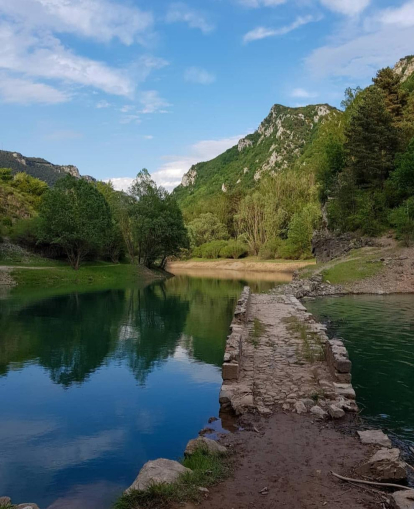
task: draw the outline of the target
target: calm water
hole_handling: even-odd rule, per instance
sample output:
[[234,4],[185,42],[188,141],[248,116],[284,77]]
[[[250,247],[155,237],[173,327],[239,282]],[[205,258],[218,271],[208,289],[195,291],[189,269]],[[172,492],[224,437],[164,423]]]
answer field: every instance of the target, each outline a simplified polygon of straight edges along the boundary
[[399,437],[414,443],[414,295],[394,295],[390,296],[352,296],[318,299],[306,302],[306,306],[315,316],[324,321],[330,320],[330,333],[342,338],[346,344],[352,363],[353,384],[356,390],[358,403],[363,410],[362,415],[374,424],[392,431]]
[[[187,441],[206,425],[209,417],[218,414],[218,396],[221,379],[220,367],[227,333],[235,303],[245,281],[189,278],[180,276],[148,287],[33,298],[14,296],[0,302],[0,496],[11,496],[14,502],[35,502],[43,509],[105,509],[134,479],[144,462],[158,457],[180,458]],[[256,288],[266,290],[272,283],[264,283]]]

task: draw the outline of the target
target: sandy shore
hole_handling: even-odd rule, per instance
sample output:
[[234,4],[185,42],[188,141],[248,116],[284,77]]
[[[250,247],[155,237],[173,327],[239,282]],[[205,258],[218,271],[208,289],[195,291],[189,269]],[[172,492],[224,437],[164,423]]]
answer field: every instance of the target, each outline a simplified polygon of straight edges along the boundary
[[303,261],[264,261],[247,259],[245,260],[218,259],[209,261],[198,261],[194,260],[169,262],[167,266],[167,270],[173,273],[180,271],[181,274],[186,270],[191,270],[214,271],[218,270],[246,272],[256,272],[278,274],[286,273],[291,274],[296,270],[300,268],[315,264],[313,260]]

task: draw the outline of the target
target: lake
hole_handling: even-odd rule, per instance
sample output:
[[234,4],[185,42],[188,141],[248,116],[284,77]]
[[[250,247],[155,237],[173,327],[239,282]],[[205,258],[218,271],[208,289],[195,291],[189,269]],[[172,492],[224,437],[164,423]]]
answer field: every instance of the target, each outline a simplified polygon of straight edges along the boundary
[[[108,509],[125,488],[131,484],[146,461],[160,457],[180,459],[188,440],[195,437],[212,416],[218,416],[218,397],[221,384],[221,366],[225,342],[236,301],[246,281],[234,273],[233,279],[180,276],[148,286],[58,295],[15,291],[0,301],[0,389],[1,415],[0,438],[0,496],[10,496],[15,503],[35,502],[43,509]],[[249,282],[256,291],[268,290],[275,282]]]
[[357,401],[367,422],[375,426],[380,427],[394,434],[399,438],[414,445],[414,295],[393,295],[383,296],[366,295],[360,296],[329,297],[306,301],[305,305],[319,320],[327,322],[329,326],[329,334],[343,339],[352,362],[352,380],[357,396]]

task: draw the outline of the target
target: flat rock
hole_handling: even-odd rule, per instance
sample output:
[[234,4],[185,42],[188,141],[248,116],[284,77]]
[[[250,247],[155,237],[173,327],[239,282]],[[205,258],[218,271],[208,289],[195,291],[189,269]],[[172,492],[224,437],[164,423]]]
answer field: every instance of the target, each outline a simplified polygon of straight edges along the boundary
[[198,438],[190,440],[187,444],[184,454],[186,457],[190,456],[200,449],[207,452],[211,454],[226,454],[227,449],[214,440],[203,437],[198,437]]
[[17,505],[16,509],[39,509],[38,505],[34,503],[25,503]]
[[360,439],[361,443],[366,444],[370,444],[379,445],[387,448],[391,448],[392,446],[391,442],[387,435],[380,430],[368,430],[366,431],[357,431]]
[[400,460],[400,450],[396,448],[391,449],[387,448],[383,448],[378,451],[364,464],[357,469],[359,473],[372,479],[379,482],[396,481],[404,481],[407,477],[405,463]]
[[302,401],[297,401],[294,406],[295,407],[295,411],[299,414],[306,413],[307,411],[307,409],[305,405]]
[[0,507],[10,505],[11,503],[11,498],[9,497],[0,497]]
[[317,405],[315,405],[310,409],[310,413],[321,419],[323,419],[327,416],[327,412],[325,412],[322,408]]
[[345,413],[343,409],[338,407],[338,406],[332,404],[328,406],[328,412],[332,419],[339,419],[343,417],[344,417]]
[[394,509],[414,509],[414,490],[401,490],[392,494],[391,499],[391,507]]
[[157,484],[171,484],[177,481],[182,474],[188,473],[192,473],[192,471],[181,464],[175,461],[167,459],[158,459],[153,461],[149,461],[143,466],[134,482],[124,493],[129,493],[134,490],[145,490],[152,485]]

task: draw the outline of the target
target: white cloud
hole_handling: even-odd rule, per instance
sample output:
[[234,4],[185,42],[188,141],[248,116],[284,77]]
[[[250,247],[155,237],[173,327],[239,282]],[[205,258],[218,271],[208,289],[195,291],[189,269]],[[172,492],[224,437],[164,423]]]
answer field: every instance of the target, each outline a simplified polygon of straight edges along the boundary
[[155,139],[154,138],[154,136],[152,135],[144,135],[144,139],[149,140]]
[[80,56],[67,49],[53,36],[49,34],[37,35],[31,34],[24,30],[9,24],[1,24],[0,29],[0,69],[35,77],[93,87],[108,93],[123,96],[131,96],[134,90],[134,84],[123,70],[112,68],[101,62]]
[[[179,156],[164,156],[163,158],[166,162],[159,167],[156,171],[150,174],[156,182],[170,191],[180,184],[183,175],[189,170],[191,166],[199,162],[210,160],[237,144],[239,140],[246,135],[236,136],[214,140],[202,140],[188,147],[187,154]],[[130,177],[118,177],[105,180],[105,182],[111,181],[115,189],[120,190],[127,191],[134,179]]]
[[142,11],[136,7],[130,7],[124,4],[100,0],[0,0],[0,12],[16,21],[24,24],[26,28],[46,29],[61,33],[73,33],[80,36],[92,38],[101,41],[109,41],[114,38],[118,38],[124,44],[132,44],[136,39],[138,35],[144,33],[152,27],[153,18],[151,13]]
[[190,8],[185,4],[180,2],[172,4],[169,9],[166,16],[166,22],[171,23],[182,22],[187,23],[190,28],[200,29],[204,34],[206,34],[214,30],[214,25],[209,22],[206,18],[204,14]]
[[313,98],[318,96],[318,94],[307,90],[302,88],[296,88],[294,89],[293,89],[290,95],[292,96],[290,97],[301,98]]
[[126,114],[128,115],[123,115],[120,120],[120,123],[123,124],[128,124],[133,123],[137,124],[141,123],[141,120],[140,115],[134,114]]
[[164,156],[166,162],[159,167],[152,175],[155,181],[167,189],[171,190],[181,183],[182,176],[189,170],[191,166],[199,162],[211,160],[230,148],[237,144],[240,139],[245,135],[236,136],[214,140],[203,140],[194,144],[189,147],[186,155],[178,156]]
[[165,109],[172,105],[162,98],[156,90],[151,90],[140,93],[140,102],[144,108],[139,112],[144,114],[161,113],[165,113],[166,111]]
[[110,104],[109,102],[105,100],[101,100],[96,104],[96,108],[98,109],[102,109],[107,108],[111,105]]
[[342,33],[337,34],[329,43],[313,51],[306,60],[307,67],[316,78],[335,77],[339,76],[357,79],[361,82],[374,76],[377,70],[384,66],[393,65],[402,57],[413,52],[414,44],[414,11],[410,10],[414,4],[412,0],[395,9],[386,9],[379,12],[373,17],[364,20],[365,31],[357,35],[347,36]]
[[212,84],[216,79],[215,75],[202,68],[196,67],[191,67],[186,70],[184,76],[185,81],[205,85]]
[[68,101],[70,97],[69,95],[46,84],[33,82],[26,79],[13,78],[6,75],[0,75],[0,96],[3,101],[7,103],[12,103],[29,104],[33,103],[44,104],[56,104]]
[[380,21],[386,25],[395,25],[403,27],[410,27],[414,25],[414,1],[410,1],[397,8],[389,8],[382,11],[379,17]]
[[310,15],[305,16],[300,16],[295,19],[296,20],[289,25],[274,29],[263,27],[259,27],[255,29],[250,31],[244,35],[243,40],[246,43],[270,37],[284,35],[302,26],[314,21],[318,21],[322,18],[316,18]]
[[367,8],[371,0],[319,0],[324,6],[333,11],[343,14],[352,16],[356,15],[360,13]]

